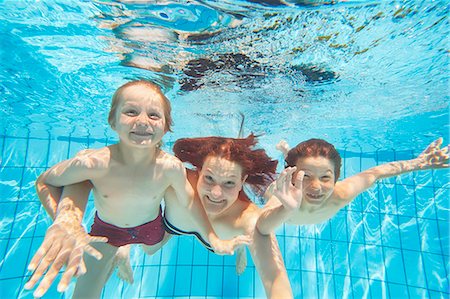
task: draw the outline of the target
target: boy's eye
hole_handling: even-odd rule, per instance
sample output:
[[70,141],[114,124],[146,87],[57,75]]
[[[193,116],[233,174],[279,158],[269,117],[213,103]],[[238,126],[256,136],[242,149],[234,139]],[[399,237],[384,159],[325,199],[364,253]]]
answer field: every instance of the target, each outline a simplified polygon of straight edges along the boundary
[[210,183],[213,182],[213,178],[209,175],[207,175],[204,177],[206,182]]
[[135,116],[139,113],[135,110],[133,109],[129,110],[127,110],[123,113],[126,114],[128,116]]
[[324,181],[327,181],[331,179],[331,177],[329,176],[323,176],[320,178]]
[[310,178],[310,175],[306,174],[304,174],[304,178]]

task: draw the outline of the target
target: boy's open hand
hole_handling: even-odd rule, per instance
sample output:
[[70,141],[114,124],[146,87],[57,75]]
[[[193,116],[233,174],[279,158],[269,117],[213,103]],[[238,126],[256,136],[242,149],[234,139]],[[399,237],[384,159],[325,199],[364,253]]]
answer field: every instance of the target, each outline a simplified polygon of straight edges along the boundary
[[443,140],[442,138],[438,138],[438,139],[434,141],[418,156],[419,164],[419,168],[425,170],[425,169],[442,168],[449,168],[449,152],[450,144],[441,149],[441,147]]
[[84,251],[98,259],[102,258],[102,254],[88,244],[92,242],[107,242],[107,238],[103,237],[93,237],[87,234],[82,225],[69,222],[55,222],[48,228],[43,242],[28,266],[28,270],[34,272],[30,279],[24,286],[25,289],[32,289],[47,269],[48,269],[33,296],[38,298],[43,296],[50,286],[62,267],[67,264],[66,269],[58,286],[58,291],[61,292],[65,291],[73,276],[79,276],[85,274],[86,270],[83,258]]
[[275,187],[273,191],[273,195],[276,196],[283,206],[288,210],[295,210],[299,208],[301,204],[303,195],[302,191],[303,185],[304,171],[299,171],[296,176],[295,180],[295,184],[292,183],[292,177],[295,171],[296,171],[296,167],[289,167],[284,169],[275,182]]

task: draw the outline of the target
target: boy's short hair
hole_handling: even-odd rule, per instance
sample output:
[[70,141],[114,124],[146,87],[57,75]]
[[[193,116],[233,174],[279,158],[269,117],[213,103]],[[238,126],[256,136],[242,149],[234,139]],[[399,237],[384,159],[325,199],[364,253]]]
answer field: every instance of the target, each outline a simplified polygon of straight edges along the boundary
[[112,98],[111,107],[109,112],[108,121],[111,127],[115,121],[116,113],[117,108],[119,104],[120,95],[122,94],[123,90],[129,87],[139,85],[143,85],[152,89],[155,89],[161,96],[163,100],[162,103],[164,109],[165,125],[165,131],[172,131],[170,127],[174,124],[171,115],[171,105],[168,99],[161,90],[160,86],[152,82],[144,80],[135,80],[126,83],[119,87],[114,94]]
[[300,143],[289,151],[285,159],[286,167],[292,167],[296,166],[298,160],[302,158],[309,157],[316,157],[321,156],[326,158],[330,160],[334,163],[335,182],[337,181],[340,175],[341,161],[341,157],[333,145],[322,139],[310,139]]

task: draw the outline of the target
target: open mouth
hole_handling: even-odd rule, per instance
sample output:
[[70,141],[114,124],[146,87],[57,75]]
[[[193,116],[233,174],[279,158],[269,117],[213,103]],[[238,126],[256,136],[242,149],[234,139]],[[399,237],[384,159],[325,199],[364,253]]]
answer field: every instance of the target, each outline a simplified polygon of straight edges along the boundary
[[322,198],[323,196],[322,194],[318,194],[306,193],[306,195],[310,198],[314,200],[318,200]]
[[205,195],[206,199],[211,202],[216,204],[220,204],[224,202],[225,202],[225,200],[219,199],[214,199],[212,198],[207,195]]

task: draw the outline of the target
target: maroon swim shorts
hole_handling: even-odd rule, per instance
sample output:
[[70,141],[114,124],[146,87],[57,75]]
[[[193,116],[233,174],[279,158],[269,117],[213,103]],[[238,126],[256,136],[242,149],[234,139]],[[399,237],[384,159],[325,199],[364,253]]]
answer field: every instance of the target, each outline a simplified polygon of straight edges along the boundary
[[91,227],[91,231],[89,234],[92,236],[103,236],[108,238],[108,244],[118,247],[129,244],[137,244],[154,245],[162,241],[165,233],[161,208],[160,209],[158,216],[153,220],[147,223],[135,227],[125,228],[119,227],[105,222],[100,219],[96,212],[93,225]]

